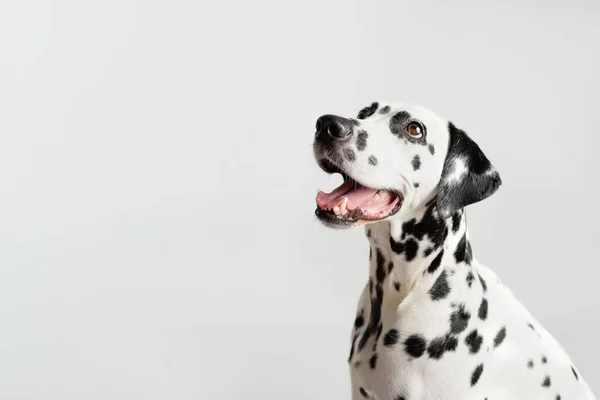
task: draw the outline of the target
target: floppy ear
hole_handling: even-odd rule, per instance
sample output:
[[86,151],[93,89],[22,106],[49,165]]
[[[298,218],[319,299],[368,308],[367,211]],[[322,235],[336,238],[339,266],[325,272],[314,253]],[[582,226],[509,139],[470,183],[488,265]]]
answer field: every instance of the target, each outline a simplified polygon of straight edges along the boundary
[[468,205],[481,201],[490,196],[498,189],[502,182],[499,174],[494,168],[476,143],[463,131],[457,128],[449,121],[448,127],[450,136],[449,150],[443,168],[436,202],[439,215],[443,218],[448,218],[458,210]]

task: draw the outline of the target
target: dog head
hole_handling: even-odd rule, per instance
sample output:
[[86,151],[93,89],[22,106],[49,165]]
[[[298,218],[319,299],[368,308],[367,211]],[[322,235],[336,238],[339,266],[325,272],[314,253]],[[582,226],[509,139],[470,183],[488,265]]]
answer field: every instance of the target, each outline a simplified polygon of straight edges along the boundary
[[318,117],[313,147],[314,155],[319,166],[328,173],[341,173],[344,183],[330,193],[318,191],[316,215],[326,225],[337,228],[342,228],[385,220],[412,213],[422,205],[434,198],[440,218],[446,218],[465,206],[478,202],[492,195],[501,184],[501,178],[477,144],[463,131],[454,126],[451,122],[422,107],[396,103],[374,103],[361,110],[356,118],[346,118],[329,114]]

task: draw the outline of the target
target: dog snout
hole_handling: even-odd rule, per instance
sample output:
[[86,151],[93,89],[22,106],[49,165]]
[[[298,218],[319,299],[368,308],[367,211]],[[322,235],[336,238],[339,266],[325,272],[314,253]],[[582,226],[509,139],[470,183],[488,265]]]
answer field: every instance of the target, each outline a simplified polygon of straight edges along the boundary
[[327,114],[318,118],[316,122],[316,137],[331,140],[345,140],[351,137],[353,132],[351,121],[338,116]]

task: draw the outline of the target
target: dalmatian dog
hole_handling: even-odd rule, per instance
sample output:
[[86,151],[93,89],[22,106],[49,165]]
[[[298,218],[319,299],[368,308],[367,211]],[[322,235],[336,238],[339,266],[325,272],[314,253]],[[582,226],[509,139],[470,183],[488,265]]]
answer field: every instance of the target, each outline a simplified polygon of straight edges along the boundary
[[349,363],[353,400],[593,400],[595,396],[569,357],[553,337],[519,302],[493,271],[478,262],[471,247],[464,207],[490,197],[501,185],[500,175],[476,143],[462,130],[449,121],[422,107],[396,103],[375,102],[360,111],[355,119],[327,114],[317,119],[313,150],[317,163],[326,173],[341,173],[344,183],[329,193],[318,191],[316,217],[331,229],[364,226],[370,247],[368,280],[360,297],[350,340]]

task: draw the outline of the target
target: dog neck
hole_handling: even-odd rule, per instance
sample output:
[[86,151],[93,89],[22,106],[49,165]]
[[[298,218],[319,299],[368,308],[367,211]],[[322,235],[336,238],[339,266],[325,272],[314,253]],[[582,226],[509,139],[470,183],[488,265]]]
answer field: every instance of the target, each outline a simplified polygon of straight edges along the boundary
[[473,259],[467,231],[466,216],[463,209],[457,211],[447,219],[440,218],[433,200],[410,214],[367,226],[366,233],[370,243],[370,270],[369,285],[372,299],[378,297],[376,292],[385,293],[385,301],[382,306],[397,307],[426,273],[429,277],[440,274],[445,270],[453,270],[455,265],[463,262],[470,265]]

